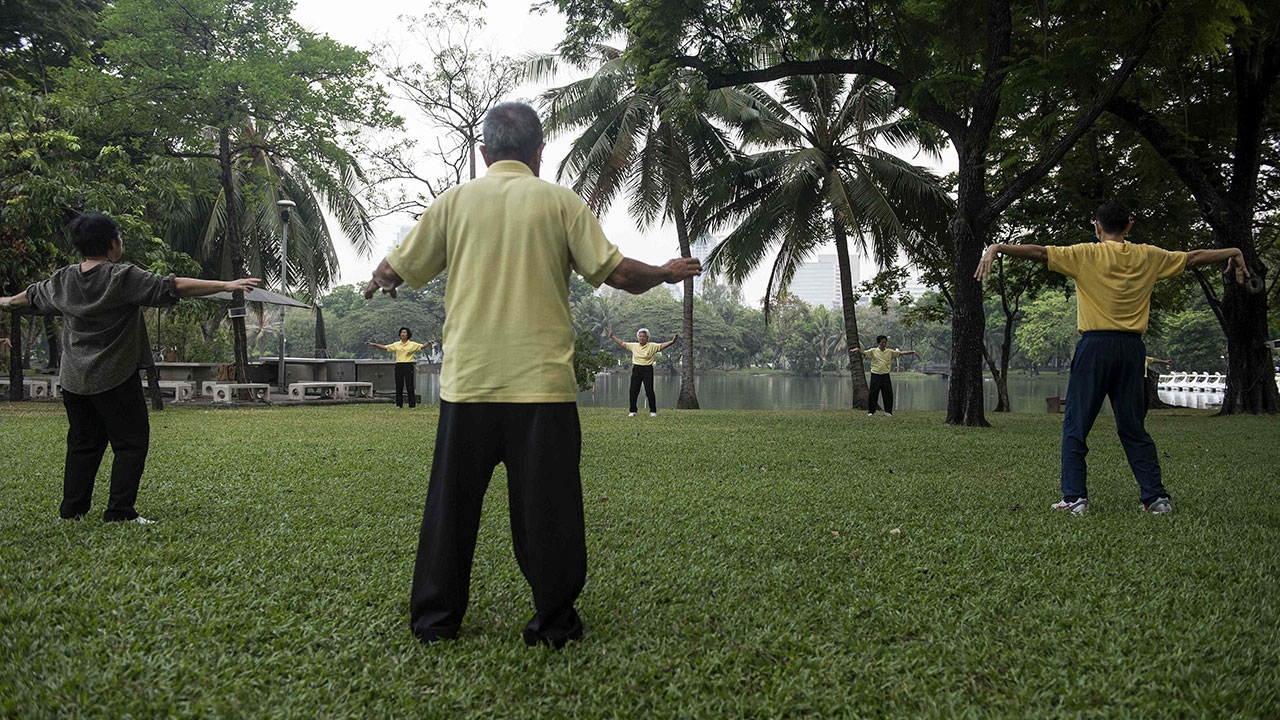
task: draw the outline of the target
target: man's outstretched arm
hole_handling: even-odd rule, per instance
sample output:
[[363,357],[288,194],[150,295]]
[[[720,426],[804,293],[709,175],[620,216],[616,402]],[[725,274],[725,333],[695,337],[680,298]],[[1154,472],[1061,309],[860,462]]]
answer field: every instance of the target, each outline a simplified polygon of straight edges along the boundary
[[364,290],[364,299],[371,299],[379,289],[395,298],[397,294],[396,288],[403,284],[403,280],[390,265],[385,257],[375,269],[371,279]]
[[1225,271],[1230,272],[1234,269],[1236,282],[1242,285],[1251,274],[1245,263],[1241,250],[1237,248],[1226,248],[1222,249],[1208,249],[1194,250],[1187,252],[1186,265],[1187,270],[1202,265],[1225,261],[1229,262]]
[[1033,260],[1039,262],[1047,262],[1047,252],[1044,246],[1039,245],[1013,244],[996,243],[987,247],[974,274],[975,278],[984,279],[990,276],[993,263],[997,255],[1002,254],[1018,258]]
[[634,294],[640,294],[661,283],[676,283],[701,274],[702,270],[700,262],[697,258],[675,258],[660,266],[654,266],[629,258],[624,257],[622,261],[604,281],[607,285]]

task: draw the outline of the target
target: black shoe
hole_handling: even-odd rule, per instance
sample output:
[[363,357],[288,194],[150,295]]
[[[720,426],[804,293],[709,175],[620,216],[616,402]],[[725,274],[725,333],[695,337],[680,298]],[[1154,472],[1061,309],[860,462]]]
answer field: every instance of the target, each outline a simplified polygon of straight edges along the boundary
[[557,650],[562,649],[568,642],[581,640],[587,630],[580,624],[577,628],[570,632],[567,636],[555,638],[535,635],[526,629],[524,632],[524,639],[527,645],[531,647],[539,645],[548,645]]
[[449,641],[456,640],[458,635],[458,630],[446,631],[418,630],[414,630],[413,632],[418,641],[423,644],[429,644],[444,641]]

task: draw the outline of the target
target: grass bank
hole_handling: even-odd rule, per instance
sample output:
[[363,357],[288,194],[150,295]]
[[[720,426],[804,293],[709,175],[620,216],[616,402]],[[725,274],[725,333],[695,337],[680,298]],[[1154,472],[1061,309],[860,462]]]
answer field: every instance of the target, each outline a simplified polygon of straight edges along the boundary
[[[1149,421],[1178,511],[1158,518],[1137,512],[1137,491],[1107,416],[1099,419],[1091,456],[1091,516],[1065,518],[1046,509],[1056,498],[1058,422],[1054,415],[993,416],[990,430],[947,427],[938,413],[903,413],[891,420],[844,412],[668,412],[654,421],[612,409],[583,409],[585,490],[591,573],[579,608],[591,632],[562,652],[526,648],[519,636],[532,604],[511,552],[501,468],[491,487],[475,563],[471,607],[459,641],[421,647],[407,631],[407,593],[437,414],[430,408],[398,412],[384,405],[212,410],[172,408],[153,416],[153,446],[138,508],[161,523],[148,527],[57,520],[65,423],[59,405],[0,405],[0,490],[8,510],[0,519],[0,713],[6,716],[457,717],[1259,716],[1280,714],[1280,529],[1280,428],[1274,418],[1214,418],[1192,411],[1159,412]],[[100,517],[107,487],[103,472],[93,517]]]

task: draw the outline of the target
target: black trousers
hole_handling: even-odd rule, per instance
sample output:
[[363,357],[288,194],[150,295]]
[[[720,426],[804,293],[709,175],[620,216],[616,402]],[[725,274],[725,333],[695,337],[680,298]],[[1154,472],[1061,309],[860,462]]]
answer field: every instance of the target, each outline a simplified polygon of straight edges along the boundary
[[870,413],[874,413],[877,407],[877,395],[883,396],[883,408],[887,414],[891,414],[893,409],[893,391],[890,374],[879,374],[871,373],[870,378],[868,408]]
[[108,504],[104,514],[104,521],[127,521],[139,516],[134,507],[149,448],[149,419],[140,376],[135,373],[128,380],[111,390],[91,395],[82,395],[64,390],[64,405],[69,422],[64,478],[63,499],[60,508],[60,517],[68,519],[80,517],[89,513],[96,476],[106,448],[110,442],[114,455]]
[[404,402],[404,392],[408,392],[408,403],[410,408],[415,407],[415,398],[414,375],[415,363],[397,362],[394,369],[396,407],[402,407]]
[[581,434],[576,403],[455,403],[442,400],[434,455],[415,564],[410,609],[410,628],[422,642],[456,637],[467,608],[471,570],[484,495],[497,463],[506,465],[512,538],[517,563],[532,589],[535,613],[523,630],[526,643],[548,642],[558,647],[582,635],[583,627],[574,605],[586,582],[586,545],[580,470]]
[[637,412],[637,402],[640,389],[643,383],[650,412],[656,412],[656,400],[654,390],[654,370],[652,365],[633,365],[629,393],[629,412]]

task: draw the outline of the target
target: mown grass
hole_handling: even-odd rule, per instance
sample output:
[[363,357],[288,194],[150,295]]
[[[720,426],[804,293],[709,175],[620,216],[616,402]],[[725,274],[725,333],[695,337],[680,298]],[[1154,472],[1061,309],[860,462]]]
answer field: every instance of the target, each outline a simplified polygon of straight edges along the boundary
[[[153,417],[153,446],[138,509],[161,522],[152,527],[57,520],[65,423],[59,405],[0,405],[0,489],[7,509],[0,521],[0,712],[7,716],[392,717],[655,717],[1258,716],[1280,715],[1280,428],[1274,418],[1212,418],[1192,410],[1155,414],[1150,421],[1177,513],[1156,518],[1137,512],[1137,491],[1107,416],[1098,420],[1091,460],[1091,516],[1065,518],[1046,509],[1056,497],[1059,416],[992,416],[993,429],[949,428],[938,413],[901,414],[890,421],[849,412],[668,412],[655,421],[610,409],[583,409],[585,487],[591,572],[579,606],[590,634],[561,652],[524,647],[519,631],[532,612],[529,592],[512,557],[501,468],[491,487],[474,568],[471,607],[459,641],[422,647],[407,631],[407,596],[437,414],[369,406],[211,410],[171,408]],[[93,517],[105,501],[105,468]]]

